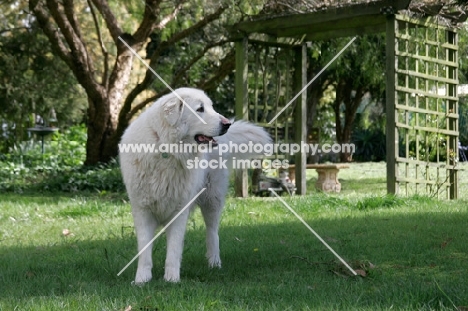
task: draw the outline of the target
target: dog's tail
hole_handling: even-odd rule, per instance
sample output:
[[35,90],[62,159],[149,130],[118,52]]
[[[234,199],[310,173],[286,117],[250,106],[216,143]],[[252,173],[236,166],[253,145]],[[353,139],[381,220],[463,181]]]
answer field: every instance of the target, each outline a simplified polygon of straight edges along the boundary
[[260,158],[270,154],[267,153],[271,152],[271,148],[267,148],[267,145],[272,145],[272,139],[268,132],[263,128],[252,123],[240,120],[233,122],[226,134],[215,138],[219,145],[216,152],[221,156],[228,159],[234,157],[238,159],[243,159]]

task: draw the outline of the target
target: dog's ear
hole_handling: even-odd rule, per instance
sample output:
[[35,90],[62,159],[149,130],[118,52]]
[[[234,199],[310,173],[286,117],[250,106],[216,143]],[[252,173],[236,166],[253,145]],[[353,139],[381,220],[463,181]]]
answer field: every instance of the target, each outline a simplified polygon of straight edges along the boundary
[[163,106],[165,117],[168,123],[172,126],[176,124],[182,114],[184,108],[184,104],[179,98],[175,97],[174,97],[165,102]]

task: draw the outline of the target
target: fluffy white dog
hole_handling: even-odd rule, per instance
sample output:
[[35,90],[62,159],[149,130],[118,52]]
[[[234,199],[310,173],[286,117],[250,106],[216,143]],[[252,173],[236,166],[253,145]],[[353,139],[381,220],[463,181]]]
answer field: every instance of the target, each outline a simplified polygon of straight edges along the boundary
[[[198,168],[193,164],[203,160],[220,160],[216,147],[210,152],[202,152],[197,148],[191,150],[172,152],[124,152],[120,151],[120,162],[124,180],[131,204],[139,252],[153,239],[157,226],[166,225],[203,188],[207,189],[196,199],[196,204],[200,206],[206,226],[207,259],[210,267],[221,267],[219,248],[218,227],[228,185],[229,170],[221,165],[204,169]],[[203,91],[191,88],[180,88],[175,91],[184,101],[172,93],[162,97],[132,122],[122,137],[121,144],[140,144],[153,145],[156,150],[165,144],[190,145],[198,147],[202,144],[215,146],[219,144],[266,144],[271,142],[271,138],[263,128],[244,121],[237,121],[233,123],[215,111],[210,100]],[[189,212],[188,208],[166,229],[167,249],[164,280],[174,282],[179,282],[184,238]],[[150,281],[152,277],[152,244],[139,257],[135,283],[140,284]],[[233,154],[228,152],[223,155],[223,160],[229,160],[234,156],[238,158],[251,158],[253,154]],[[205,125],[193,112],[206,122]],[[185,104],[191,107],[192,112]]]

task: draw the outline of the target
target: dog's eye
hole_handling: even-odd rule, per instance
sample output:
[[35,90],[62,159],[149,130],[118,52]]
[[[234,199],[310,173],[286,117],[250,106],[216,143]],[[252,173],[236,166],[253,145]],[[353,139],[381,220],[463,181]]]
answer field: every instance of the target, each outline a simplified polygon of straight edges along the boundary
[[205,107],[201,106],[195,111],[202,113],[204,112],[204,108]]

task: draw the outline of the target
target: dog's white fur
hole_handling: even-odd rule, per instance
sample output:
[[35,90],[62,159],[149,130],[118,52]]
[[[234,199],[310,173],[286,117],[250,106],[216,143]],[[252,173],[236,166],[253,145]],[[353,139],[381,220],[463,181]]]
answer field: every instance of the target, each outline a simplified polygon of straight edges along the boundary
[[[196,199],[196,204],[200,206],[206,226],[207,259],[210,267],[221,267],[219,248],[218,227],[228,185],[229,170],[225,169],[187,169],[187,159],[218,159],[218,153],[181,153],[167,154],[143,153],[120,153],[120,160],[122,173],[131,204],[139,251],[148,244],[153,237],[157,227],[166,224],[205,186],[206,190]],[[131,123],[122,138],[121,144],[142,143],[159,145],[163,144],[196,143],[194,137],[198,134],[213,137],[219,143],[229,143],[240,144],[249,142],[265,144],[271,142],[270,136],[260,127],[244,121],[239,121],[232,123],[227,133],[221,136],[230,122],[214,110],[211,101],[203,91],[190,88],[180,88],[175,91],[207,124],[203,124],[184,104],[177,96],[172,93],[161,98]],[[167,249],[164,280],[177,283],[180,279],[180,269],[185,231],[189,213],[189,208],[166,229]],[[152,244],[139,257],[135,283],[140,284],[150,281],[152,277]],[[224,154],[223,159],[230,159],[233,155],[237,158],[250,158],[253,154]]]

